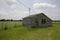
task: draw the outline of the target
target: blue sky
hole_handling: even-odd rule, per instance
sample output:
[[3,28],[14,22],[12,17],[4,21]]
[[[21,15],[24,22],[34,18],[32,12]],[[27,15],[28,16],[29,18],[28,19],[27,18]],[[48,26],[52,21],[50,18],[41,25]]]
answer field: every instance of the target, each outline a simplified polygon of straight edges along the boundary
[[[14,20],[19,19],[23,19],[21,18],[25,17],[29,15],[29,11],[28,8],[32,8],[31,9],[30,15],[37,14],[42,12],[53,20],[60,20],[60,0],[0,0],[0,19],[16,19]],[[20,2],[19,3],[19,1],[20,1]]]

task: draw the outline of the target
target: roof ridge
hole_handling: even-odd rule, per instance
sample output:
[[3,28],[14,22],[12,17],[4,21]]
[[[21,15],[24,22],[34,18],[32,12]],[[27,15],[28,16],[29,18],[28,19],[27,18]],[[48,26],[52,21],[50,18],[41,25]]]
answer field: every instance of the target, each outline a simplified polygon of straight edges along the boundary
[[40,13],[38,14],[30,15],[24,18],[26,18],[31,17],[42,14],[44,15],[44,13]]

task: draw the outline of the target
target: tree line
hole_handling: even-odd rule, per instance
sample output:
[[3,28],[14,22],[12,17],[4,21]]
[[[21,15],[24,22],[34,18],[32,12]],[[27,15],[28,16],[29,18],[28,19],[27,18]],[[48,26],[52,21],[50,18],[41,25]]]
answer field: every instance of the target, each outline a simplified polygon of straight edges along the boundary
[[60,22],[60,20],[53,20],[53,22]]
[[23,20],[19,20],[7,19],[0,19],[0,21],[21,21]]

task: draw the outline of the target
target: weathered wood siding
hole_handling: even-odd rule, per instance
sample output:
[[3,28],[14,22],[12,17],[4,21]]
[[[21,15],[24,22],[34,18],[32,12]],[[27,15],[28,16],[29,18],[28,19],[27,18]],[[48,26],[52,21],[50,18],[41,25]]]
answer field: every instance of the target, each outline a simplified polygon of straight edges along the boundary
[[[46,17],[42,15],[43,16],[38,17],[39,25],[39,27],[43,27],[50,26],[52,25],[52,21]],[[43,19],[46,19],[46,23],[44,24],[41,23],[42,18]]]
[[[32,17],[28,17],[28,18],[23,18],[23,25],[29,27],[29,28],[34,28],[34,27],[47,27],[47,26],[51,26],[52,25],[52,21],[49,18],[41,14],[41,15],[37,15]],[[45,24],[42,24],[42,19],[46,19],[46,23]],[[38,22],[36,23],[36,22]],[[37,23],[39,23],[37,24]]]
[[31,22],[30,18],[25,18],[27,19],[23,19],[23,25],[26,26],[30,26],[31,25],[30,21]]

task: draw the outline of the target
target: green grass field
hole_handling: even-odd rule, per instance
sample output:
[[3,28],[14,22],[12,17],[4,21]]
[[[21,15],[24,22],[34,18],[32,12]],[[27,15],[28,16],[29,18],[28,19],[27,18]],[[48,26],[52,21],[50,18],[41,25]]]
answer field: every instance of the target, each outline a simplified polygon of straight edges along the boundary
[[[0,33],[0,40],[60,40],[60,23],[54,23],[53,22],[52,27],[44,28],[40,28],[30,29],[23,26],[20,26],[22,25],[21,22],[5,22],[5,23],[0,22],[0,26],[2,29],[1,25],[2,26],[3,23],[4,25],[3,24],[3,28],[5,24],[8,28],[8,30],[1,30]],[[16,25],[17,27],[16,28],[12,27],[15,26]],[[19,24],[20,24],[21,25],[19,25]],[[11,27],[13,28],[10,28]],[[12,26],[12,25],[13,25],[13,26]]]
[[9,30],[9,28],[16,27],[20,27],[22,24],[22,22],[18,21],[0,21],[0,30],[3,30],[6,26]]

